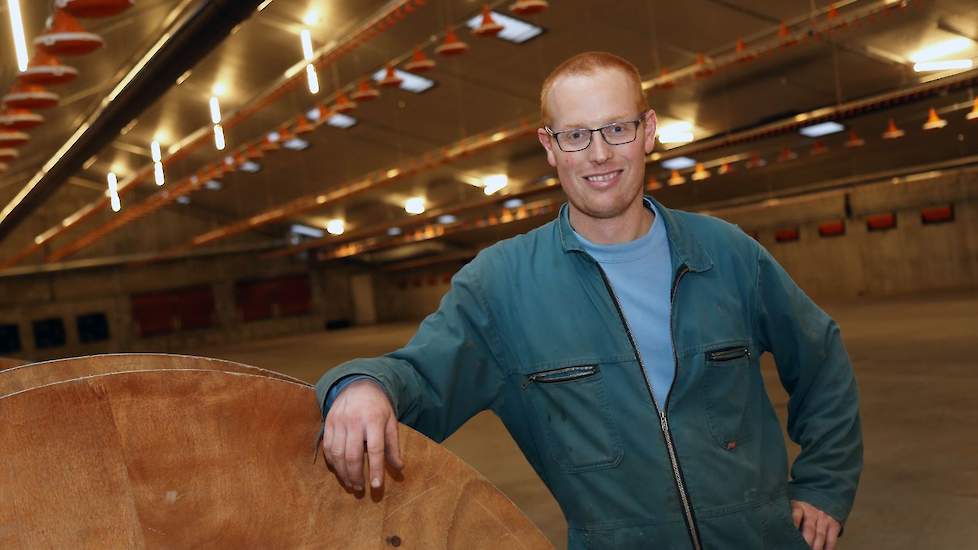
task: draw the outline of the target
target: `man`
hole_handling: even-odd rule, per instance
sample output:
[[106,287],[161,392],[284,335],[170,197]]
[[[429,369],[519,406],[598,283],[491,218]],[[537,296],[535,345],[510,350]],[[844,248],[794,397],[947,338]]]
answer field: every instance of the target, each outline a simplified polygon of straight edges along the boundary
[[[406,347],[380,358],[354,360],[327,373],[316,387],[326,415],[323,451],[341,481],[354,490],[363,490],[363,449],[366,444],[371,485],[382,485],[384,458],[396,468],[401,466],[396,430],[398,419],[440,442],[476,413],[489,408],[498,415],[562,507],[568,523],[570,548],[832,549],[852,504],[862,464],[862,448],[855,379],[836,325],[794,283],[766,251],[736,227],[711,217],[670,210],[643,195],[645,161],[654,146],[656,118],[645,102],[636,67],[609,53],[575,55],[556,69],[544,82],[540,101],[546,126],[537,133],[569,199],[555,221],[486,249],[454,277],[451,289]],[[774,354],[781,381],[790,395],[788,432],[803,448],[788,477],[786,453],[778,421],[763,386],[758,360],[765,350]]]

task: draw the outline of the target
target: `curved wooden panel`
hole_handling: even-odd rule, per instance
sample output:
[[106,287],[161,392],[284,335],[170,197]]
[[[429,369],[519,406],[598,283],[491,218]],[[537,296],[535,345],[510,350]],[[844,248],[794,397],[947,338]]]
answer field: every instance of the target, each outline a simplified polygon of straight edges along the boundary
[[89,376],[131,371],[170,369],[183,369],[216,370],[226,372],[252,374],[258,376],[265,376],[305,384],[299,380],[283,374],[226,360],[171,354],[135,354],[129,353],[85,356],[25,364],[6,370],[0,371],[0,397],[16,392],[53,383]]
[[553,548],[539,530],[503,495],[453,454],[408,428],[400,426],[401,444],[406,466],[399,480],[388,480],[384,493],[357,498],[343,490],[320,456],[314,463],[315,440],[321,421],[313,388],[273,378],[205,370],[149,370],[87,377],[43,386],[0,398],[0,447],[3,451],[0,473],[0,547],[165,548],[213,547],[242,548],[443,549],[522,549]]
[[24,365],[30,362],[14,358],[0,357],[0,373],[8,369],[19,366]]

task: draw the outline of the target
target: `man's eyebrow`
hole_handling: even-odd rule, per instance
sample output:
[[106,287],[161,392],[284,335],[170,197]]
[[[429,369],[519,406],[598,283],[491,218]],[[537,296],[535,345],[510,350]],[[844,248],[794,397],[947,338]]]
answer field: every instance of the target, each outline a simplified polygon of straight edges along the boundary
[[[633,115],[617,115],[608,118],[608,120],[595,126],[591,126],[580,122],[574,122],[564,125],[563,124],[564,130],[596,128],[619,122],[625,122],[630,120],[634,120]],[[556,129],[553,126],[552,129]]]

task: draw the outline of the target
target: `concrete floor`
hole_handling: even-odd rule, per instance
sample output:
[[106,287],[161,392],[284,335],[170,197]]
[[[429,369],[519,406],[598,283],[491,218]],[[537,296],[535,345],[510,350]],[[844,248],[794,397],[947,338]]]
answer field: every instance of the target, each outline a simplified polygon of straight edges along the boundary
[[[839,323],[855,367],[860,388],[865,445],[865,467],[855,507],[838,547],[845,550],[886,548],[890,550],[978,548],[978,450],[978,295],[978,291],[824,305]],[[350,358],[380,354],[404,344],[413,333],[416,324],[397,324],[288,337],[227,347],[187,350],[193,354],[224,358],[286,373],[313,383],[326,369]],[[446,446],[466,460],[506,493],[560,549],[566,546],[565,524],[561,512],[495,416],[483,412],[446,441]],[[784,423],[785,394],[778,383],[770,360],[764,366],[765,380]]]

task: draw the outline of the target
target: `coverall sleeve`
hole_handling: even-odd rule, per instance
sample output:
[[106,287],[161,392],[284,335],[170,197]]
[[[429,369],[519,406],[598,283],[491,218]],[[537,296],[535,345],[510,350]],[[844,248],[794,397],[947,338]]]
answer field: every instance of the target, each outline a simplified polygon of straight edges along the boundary
[[380,357],[351,360],[327,372],[315,386],[321,410],[330,389],[335,382],[348,375],[361,374],[373,377],[381,384],[393,403],[399,420],[440,443],[473,415],[490,407],[499,393],[503,380],[498,352],[500,345],[490,312],[477,277],[476,259],[465,267],[454,277],[449,291],[442,299],[437,310],[422,322],[416,334],[405,347]]
[[770,351],[774,356],[781,382],[789,395],[787,430],[791,439],[801,447],[801,452],[792,466],[788,492],[791,499],[808,502],[844,524],[851,509],[863,464],[863,449],[857,386],[851,364],[836,323],[805,294],[767,251],[758,245],[758,267],[755,296],[757,316],[755,326],[758,341],[765,351]]

